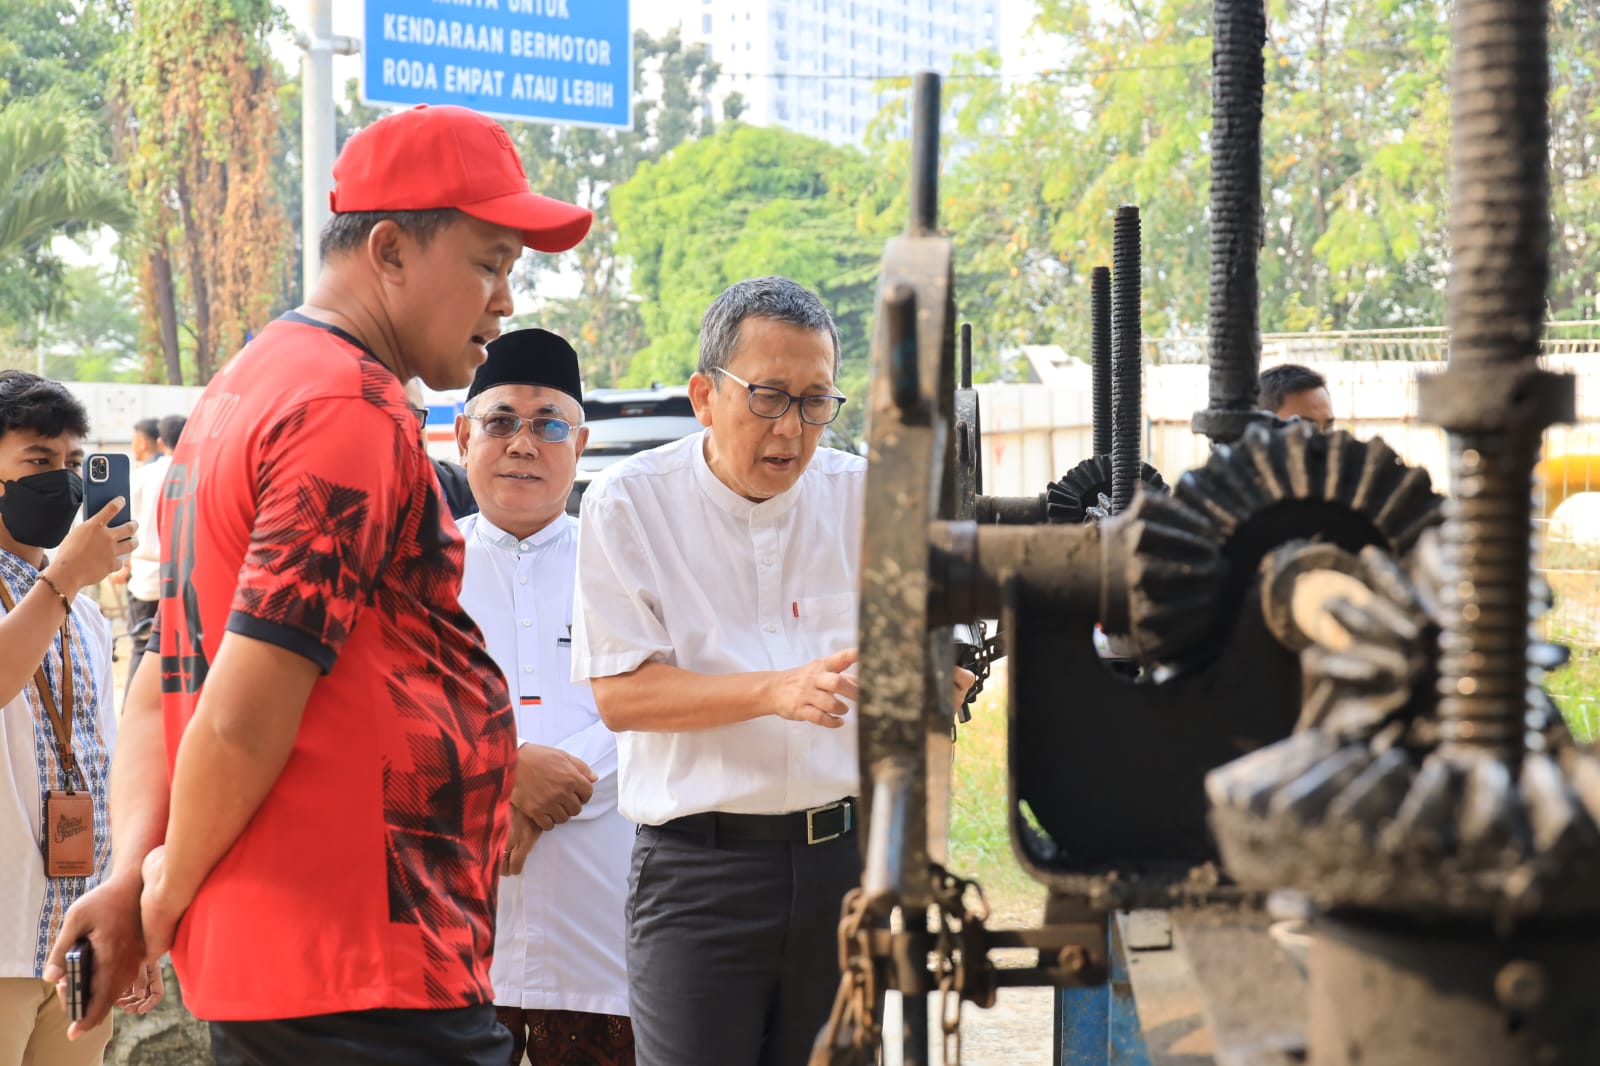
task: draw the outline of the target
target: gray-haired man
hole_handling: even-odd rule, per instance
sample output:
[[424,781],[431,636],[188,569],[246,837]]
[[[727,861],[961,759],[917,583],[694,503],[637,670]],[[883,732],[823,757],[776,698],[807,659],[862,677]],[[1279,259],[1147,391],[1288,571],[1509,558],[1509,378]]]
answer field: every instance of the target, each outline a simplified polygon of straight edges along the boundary
[[839,413],[837,331],[818,297],[790,280],[773,277],[737,282],[703,316],[699,367],[689,393],[704,432],[612,465],[590,488],[582,504],[573,639],[573,680],[590,680],[602,719],[619,734],[619,805],[639,825],[629,882],[627,963],[638,1060],[653,1066],[776,1066],[803,1063],[838,985],[835,928],[842,894],[860,877],[852,795],[857,781],[855,726],[846,702],[855,696],[856,589],[866,462],[856,456],[818,447],[824,426]]

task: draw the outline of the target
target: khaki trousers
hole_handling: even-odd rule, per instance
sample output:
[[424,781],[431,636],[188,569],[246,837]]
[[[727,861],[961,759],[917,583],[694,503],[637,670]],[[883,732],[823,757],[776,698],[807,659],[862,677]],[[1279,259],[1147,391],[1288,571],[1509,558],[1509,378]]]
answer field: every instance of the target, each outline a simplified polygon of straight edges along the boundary
[[110,1016],[100,1025],[71,1042],[67,1038],[68,1022],[53,985],[34,978],[0,978],[0,1066],[100,1066],[112,1032],[112,1022]]

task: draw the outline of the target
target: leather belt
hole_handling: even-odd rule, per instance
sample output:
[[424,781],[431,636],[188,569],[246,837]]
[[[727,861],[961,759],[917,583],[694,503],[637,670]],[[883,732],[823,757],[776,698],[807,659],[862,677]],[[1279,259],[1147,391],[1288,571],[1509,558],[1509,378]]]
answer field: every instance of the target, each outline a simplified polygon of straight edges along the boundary
[[720,812],[704,812],[676,818],[654,827],[659,830],[705,837],[714,844],[717,839],[765,842],[795,842],[813,845],[837,839],[854,831],[856,824],[856,800],[848,797],[832,803],[802,811],[766,815]]

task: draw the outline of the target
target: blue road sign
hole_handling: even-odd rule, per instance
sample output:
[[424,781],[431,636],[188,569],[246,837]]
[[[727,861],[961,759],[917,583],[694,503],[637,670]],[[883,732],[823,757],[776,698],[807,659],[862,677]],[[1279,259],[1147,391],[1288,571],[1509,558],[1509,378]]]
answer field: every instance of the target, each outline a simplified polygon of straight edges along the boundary
[[555,124],[631,128],[632,63],[629,0],[366,0],[362,49],[362,99],[376,105],[457,104],[501,118]]

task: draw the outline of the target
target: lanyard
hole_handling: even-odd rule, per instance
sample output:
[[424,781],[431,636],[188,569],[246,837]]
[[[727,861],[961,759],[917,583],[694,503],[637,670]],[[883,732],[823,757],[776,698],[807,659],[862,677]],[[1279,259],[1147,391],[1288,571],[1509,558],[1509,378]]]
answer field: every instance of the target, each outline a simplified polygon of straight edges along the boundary
[[[72,738],[75,691],[71,652],[71,616],[69,612],[59,628],[62,643],[61,674],[62,705],[57,706],[42,663],[35,669],[34,682],[48,716],[56,745],[58,760],[63,772],[67,791],[72,792],[79,775],[71,744]],[[15,602],[4,582],[0,580],[0,602],[9,613],[15,609]]]

